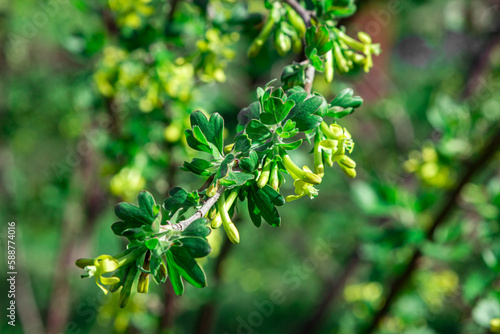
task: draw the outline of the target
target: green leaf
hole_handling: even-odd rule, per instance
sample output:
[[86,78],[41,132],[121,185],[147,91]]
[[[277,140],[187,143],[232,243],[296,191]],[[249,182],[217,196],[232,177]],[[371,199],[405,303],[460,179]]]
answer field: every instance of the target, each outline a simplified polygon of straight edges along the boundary
[[243,134],[236,138],[235,145],[235,151],[238,152],[248,152],[250,149],[251,145],[251,141],[248,136],[249,135]]
[[294,122],[290,119],[288,119],[283,127],[278,127],[276,130],[277,134],[282,138],[290,138],[296,135],[299,131],[295,126],[296,123]]
[[285,204],[285,198],[277,191],[273,189],[270,185],[266,185],[265,187],[259,189],[259,191],[265,194],[272,205],[281,206]]
[[189,253],[192,257],[197,258],[201,258],[207,256],[211,251],[211,247],[207,240],[203,238],[197,237],[189,237],[180,239],[181,244]]
[[351,88],[347,88],[343,90],[332,100],[330,104],[330,108],[336,106],[344,108],[351,108],[355,109],[360,107],[362,105],[363,101],[362,97],[357,96],[353,96],[354,92]]
[[166,265],[169,278],[173,287],[174,291],[178,296],[183,294],[184,290],[184,285],[181,278],[180,273],[175,263],[173,254],[169,251],[166,254],[166,261],[164,261]]
[[254,151],[250,151],[249,155],[248,157],[244,157],[240,159],[239,167],[245,171],[249,172],[253,172],[257,167],[258,165],[258,154]]
[[143,190],[139,193],[138,198],[138,204],[140,209],[149,216],[150,220],[151,218],[153,221],[157,214],[157,211],[155,214],[155,210],[156,204],[154,198],[150,192]]
[[278,146],[287,151],[290,151],[298,149],[301,145],[303,141],[301,138],[300,140],[290,143],[278,144]]
[[140,208],[130,203],[124,202],[120,202],[115,207],[115,212],[116,216],[122,220],[131,224],[134,224],[138,226],[145,225],[151,225],[154,219],[149,213],[149,211],[144,211]]
[[119,304],[121,308],[125,307],[128,302],[129,298],[130,298],[132,286],[137,276],[138,270],[137,265],[133,264],[128,267],[128,269],[125,278],[123,282],[122,288],[120,292],[120,301],[123,301]]
[[152,250],[156,248],[159,242],[160,241],[156,238],[152,238],[145,241],[145,245],[148,249]]
[[[246,182],[255,178],[255,175],[246,173],[229,171],[225,179],[221,179],[221,184],[229,188],[229,189],[238,186],[240,186],[246,183]],[[229,181],[228,183],[224,184],[223,180],[224,181]]]
[[197,139],[196,138],[193,132],[194,131],[187,129],[189,130],[185,130],[185,132],[186,140],[189,146],[190,147],[196,150],[206,152],[212,154],[212,150],[210,146],[206,144],[204,144]]
[[194,191],[189,193],[184,189],[179,187],[175,187],[168,192],[170,197],[165,200],[163,204],[164,209],[167,211],[167,215],[169,218],[173,216],[176,211],[180,209],[187,209],[198,205],[200,200],[198,192]]
[[205,218],[199,218],[193,222],[183,231],[181,235],[184,236],[202,237],[206,237],[211,233],[211,229],[207,226],[208,220]]
[[160,267],[164,265],[163,264],[161,260],[161,257],[157,256],[152,256],[150,262],[150,271],[153,277],[153,278],[157,284],[163,283],[165,282],[167,277],[160,269]]
[[321,56],[325,54],[332,49],[333,45],[333,41],[330,40],[329,32],[327,26],[321,26],[317,27],[312,25],[306,32],[306,45],[305,52],[308,58],[315,48],[317,51],[317,55]]
[[169,253],[173,255],[174,264],[179,272],[186,281],[196,287],[201,288],[206,286],[206,275],[202,269],[187,250],[182,247],[171,247]]
[[283,83],[283,87],[286,89],[290,88],[294,86],[305,86],[305,70],[303,65],[296,64],[290,65],[285,67],[281,75],[281,82]]
[[320,72],[324,72],[325,71],[324,62],[318,55],[318,52],[316,48],[313,48],[309,54],[307,56],[310,60],[311,61],[311,65],[318,71]]
[[111,228],[115,235],[122,236],[124,231],[134,228],[139,228],[144,224],[140,223],[128,221],[128,222],[121,221],[113,223],[111,227]]
[[234,154],[231,153],[231,154],[226,155],[226,156],[222,162],[221,162],[218,173],[216,178],[219,179],[224,178],[227,174],[229,170],[229,166],[228,165],[233,162],[235,158]]
[[[249,193],[251,199],[255,204],[255,205],[259,210],[262,217],[266,222],[272,226],[276,227],[280,226],[281,218],[277,210],[273,204],[271,199],[268,195],[266,191],[261,189],[254,185]],[[268,187],[267,184],[264,188]],[[268,186],[273,190],[272,187]]]
[[[254,102],[245,108],[240,111],[237,117],[238,119],[238,124],[237,131],[240,132],[244,130],[248,123],[253,120],[258,120],[261,113],[261,103],[257,102]],[[262,97],[263,97],[265,93],[263,93]]]
[[248,196],[247,199],[248,208],[249,214],[253,224],[257,227],[260,227],[261,225],[262,219],[260,213],[260,211],[256,206],[252,198],[252,196]]
[[195,132],[195,128],[199,127],[200,131],[209,143],[211,143],[216,147],[221,155],[223,151],[223,136],[224,122],[221,116],[217,113],[211,114],[209,121],[204,113],[200,111],[194,111],[190,116],[191,126],[192,126],[195,138],[199,140],[203,144],[202,138],[200,137],[199,133]]
[[191,163],[185,161],[183,167],[181,167],[182,170],[189,171],[195,174],[200,175],[206,176],[211,174],[211,172],[207,170],[212,167],[213,167],[213,164],[209,161],[203,159],[195,158],[194,158]]
[[248,136],[252,141],[253,142],[261,142],[271,138],[272,134],[268,128],[258,120],[253,120],[248,123],[248,124],[245,131]]
[[299,92],[289,95],[288,100],[292,100],[295,102],[295,106],[291,110],[286,119],[290,119],[296,123],[296,127],[301,131],[306,131],[311,130],[319,126],[323,119],[315,113],[321,113],[322,108],[325,106],[323,97],[316,95],[311,96],[307,99],[307,94],[304,90],[304,92]]

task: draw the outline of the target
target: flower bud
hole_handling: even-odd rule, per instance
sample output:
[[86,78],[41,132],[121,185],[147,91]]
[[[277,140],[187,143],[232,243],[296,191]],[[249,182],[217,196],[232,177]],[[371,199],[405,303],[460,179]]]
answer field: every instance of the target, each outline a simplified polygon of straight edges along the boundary
[[237,229],[233,223],[229,224],[224,224],[223,226],[226,233],[229,239],[233,244],[237,244],[240,242],[240,238],[239,233]]
[[292,176],[294,175],[302,180],[307,183],[314,184],[320,184],[322,180],[321,177],[313,173],[299,168],[291,159],[286,153],[283,157],[283,163],[285,167],[290,173]]
[[[224,203],[224,201],[222,195],[218,202],[223,202],[224,204],[223,207],[227,214],[227,212],[231,207],[236,199],[239,191],[238,189],[234,189],[227,198]],[[211,224],[212,228],[216,229],[220,227],[223,222],[220,208],[217,205],[218,211],[218,212],[214,219],[212,220]]]
[[326,53],[325,60],[325,80],[327,83],[331,83],[333,81],[334,73],[334,69],[333,52],[334,51],[330,50]]
[[338,68],[341,73],[345,73],[349,72],[349,68],[347,62],[342,53],[342,51],[338,43],[335,42],[333,46],[334,58],[336,64]]
[[500,318],[495,318],[490,321],[490,331],[493,333],[500,333]]
[[302,40],[297,36],[292,36],[292,49],[294,53],[300,54],[303,50]]
[[366,33],[361,31],[362,32],[358,32],[358,39],[362,42],[366,44],[371,44],[372,42],[372,40],[370,36]]
[[254,40],[248,49],[247,54],[248,57],[251,58],[255,57],[260,51],[264,43],[264,40],[258,38]]
[[146,293],[148,292],[149,284],[149,274],[141,273],[141,274],[138,281],[137,288],[137,292],[140,293]]
[[224,153],[227,154],[231,152],[235,144],[234,143],[232,144],[226,145],[223,150]]
[[356,172],[354,168],[350,168],[342,164],[339,164],[340,168],[341,168],[345,175],[351,178],[355,178],[356,176]]
[[218,184],[217,182],[213,182],[207,189],[206,191],[206,195],[209,197],[213,197],[217,192],[218,188]]
[[273,162],[271,169],[271,175],[269,183],[273,189],[277,191],[279,187],[279,177],[278,175],[279,171],[278,166],[276,162]]
[[262,171],[257,181],[257,185],[259,188],[263,188],[268,182],[270,174],[271,163],[271,159],[268,155],[268,157],[266,157]]
[[302,18],[298,14],[292,7],[285,3],[283,4],[287,11],[287,16],[291,25],[292,25],[300,38],[303,38],[306,32],[306,26]]
[[319,185],[322,181],[322,179],[320,176],[310,172],[305,172],[301,178],[304,182],[317,185],[318,183]]
[[[237,244],[240,240],[238,231],[231,220],[228,213],[227,208],[226,210],[223,194],[217,203],[219,211],[219,214],[222,220],[222,223],[225,231],[228,237],[231,242]],[[233,191],[233,193],[238,193]]]
[[213,207],[207,212],[207,216],[206,218],[210,220],[212,220],[216,217],[217,213],[217,211],[215,207]]
[[265,41],[269,36],[274,27],[275,22],[273,16],[274,15],[270,15],[267,20],[266,23],[261,31],[257,37],[252,43],[249,48],[247,52],[248,57],[255,57],[260,51]]
[[353,160],[349,157],[345,155],[339,160],[339,164],[341,164],[349,168],[355,168],[356,166],[356,164],[354,160]]
[[319,135],[315,135],[314,153],[315,173],[321,177],[325,176],[324,175],[324,166],[322,150],[320,146],[320,139]]
[[284,56],[290,51],[292,42],[291,41],[290,37],[281,29],[277,29],[275,32],[274,39],[274,45],[277,51],[280,56]]

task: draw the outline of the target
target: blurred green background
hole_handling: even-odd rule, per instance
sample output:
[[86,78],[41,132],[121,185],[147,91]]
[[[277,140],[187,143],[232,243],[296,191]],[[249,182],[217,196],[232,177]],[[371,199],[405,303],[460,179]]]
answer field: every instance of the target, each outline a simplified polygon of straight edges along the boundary
[[[124,200],[134,202],[139,190],[148,188],[159,202],[175,184],[195,190],[204,182],[177,168],[196,154],[181,139],[191,111],[219,112],[225,118],[228,144],[234,138],[238,112],[256,98],[255,89],[280,75],[283,67],[302,56],[291,54],[280,58],[269,41],[257,57],[249,60],[245,53],[267,13],[262,1],[52,0],[0,1],[0,209],[2,253],[7,249],[7,222],[16,221],[17,305],[16,327],[8,326],[5,314],[0,324],[1,333],[361,333],[380,309],[396,278],[404,271],[416,248],[420,254],[410,277],[377,331],[381,333],[488,333],[491,319],[500,318],[500,176],[498,146],[490,153],[491,161],[470,167],[500,128],[500,1],[488,0],[421,0],[359,1],[356,15],[342,21],[348,32],[367,31],[383,50],[369,74],[336,75],[333,84],[327,84],[319,73],[313,87],[330,99],[347,86],[366,100],[361,110],[339,122],[348,128],[357,144],[352,156],[358,163],[358,177],[350,181],[338,170],[329,172],[319,188],[320,196],[312,201],[306,198],[281,207],[282,227],[253,227],[243,210],[236,223],[242,237],[239,246],[230,245],[219,229],[210,236],[213,252],[203,264],[208,276],[208,287],[200,290],[188,285],[184,297],[175,297],[168,284],[152,287],[147,295],[135,294],[126,309],[117,308],[117,296],[103,294],[91,280],[80,280],[81,271],[74,265],[75,258],[118,253],[124,246],[111,230],[114,203]],[[432,238],[424,235],[469,170],[473,171]],[[6,314],[8,281],[1,282],[1,311]],[[307,149],[295,154],[297,162],[307,163]],[[289,181],[282,190],[286,195],[293,192]],[[0,261],[6,273],[6,255]]]

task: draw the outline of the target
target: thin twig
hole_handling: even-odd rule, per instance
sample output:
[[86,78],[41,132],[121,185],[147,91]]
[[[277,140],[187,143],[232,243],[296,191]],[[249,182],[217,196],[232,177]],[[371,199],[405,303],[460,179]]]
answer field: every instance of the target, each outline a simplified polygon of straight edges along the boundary
[[[426,235],[427,240],[432,241],[437,227],[443,223],[453,210],[455,203],[463,188],[471,179],[496,153],[500,146],[500,131],[497,131],[488,145],[482,152],[480,156],[473,162],[469,166],[462,177],[460,181],[455,188],[448,192],[447,199],[445,203],[437,215]],[[380,322],[387,314],[392,304],[396,299],[400,292],[405,287],[411,276],[417,267],[418,260],[422,257],[422,252],[417,248],[414,252],[403,273],[395,279],[381,309],[376,314],[369,325],[365,333],[373,333],[377,328]]]
[[305,72],[305,83],[304,88],[305,90],[308,94],[309,95],[311,94],[312,88],[313,83],[315,74],[315,68],[312,66],[308,66]]
[[159,231],[164,232],[170,230],[174,230],[181,231],[185,230],[189,225],[198,219],[204,217],[221,196],[225,189],[222,185],[217,191],[215,195],[207,200],[199,210],[194,214],[190,217],[186,219],[168,227],[161,227]]

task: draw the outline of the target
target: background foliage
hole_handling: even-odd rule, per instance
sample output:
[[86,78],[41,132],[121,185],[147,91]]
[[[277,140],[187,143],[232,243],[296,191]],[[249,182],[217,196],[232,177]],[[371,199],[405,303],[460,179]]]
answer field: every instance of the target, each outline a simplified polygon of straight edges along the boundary
[[[257,231],[243,211],[236,223],[244,239],[237,247],[230,244],[219,228],[208,237],[214,251],[203,263],[210,284],[202,290],[187,286],[184,297],[177,299],[169,285],[151,285],[148,295],[135,295],[125,309],[116,308],[118,296],[105,296],[88,281],[81,281],[73,259],[96,253],[114,254],[124,248],[110,230],[115,202],[123,200],[134,202],[139,190],[146,188],[157,198],[166,198],[168,190],[178,185],[195,190],[201,181],[177,168],[196,155],[183,141],[182,131],[189,126],[189,114],[195,109],[222,114],[225,121],[227,143],[234,139],[238,111],[256,99],[255,89],[281,74],[283,67],[302,56],[290,52],[282,58],[269,40],[256,58],[248,58],[245,51],[262,27],[262,19],[268,12],[260,1],[45,1],[0,1],[0,129],[0,220],[18,222],[18,327],[11,329],[2,321],[2,331],[38,333],[162,332],[237,333],[313,332],[354,333],[368,331],[392,290],[397,290],[397,277],[403,277],[403,293],[391,300],[390,310],[378,329],[383,333],[487,333],[492,318],[500,318],[498,286],[500,180],[498,146],[487,146],[500,129],[500,84],[499,3],[494,1],[359,1],[357,15],[342,21],[349,31],[366,30],[383,49],[370,74],[335,75],[334,85],[325,83],[322,75],[317,75],[314,88],[330,100],[348,85],[366,100],[362,107],[343,121],[356,140],[357,179],[349,180],[341,173],[329,173],[319,188],[320,196],[311,202],[307,197],[281,208],[282,226],[276,229],[265,224]],[[293,156],[301,164],[309,162],[306,147]],[[490,149],[491,161],[477,164],[485,147]],[[444,211],[444,216],[433,233],[427,232]],[[294,192],[290,181],[282,191]]]

